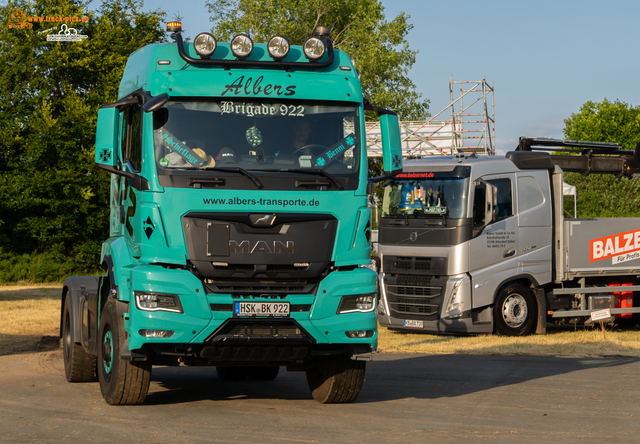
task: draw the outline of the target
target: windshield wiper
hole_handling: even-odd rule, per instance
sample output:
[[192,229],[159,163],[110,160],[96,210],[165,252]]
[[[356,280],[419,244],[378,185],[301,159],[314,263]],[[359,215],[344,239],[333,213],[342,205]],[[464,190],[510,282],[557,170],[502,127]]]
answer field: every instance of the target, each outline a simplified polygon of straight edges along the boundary
[[201,170],[215,171],[240,173],[254,182],[258,189],[262,189],[263,185],[259,179],[255,176],[244,169],[239,167],[205,167],[203,168],[198,168]]
[[285,172],[290,172],[306,174],[315,174],[320,175],[330,180],[335,186],[339,190],[343,190],[344,188],[340,182],[334,177],[330,174],[324,170],[320,169],[303,169],[300,168],[296,169],[284,169],[272,170],[270,171]]

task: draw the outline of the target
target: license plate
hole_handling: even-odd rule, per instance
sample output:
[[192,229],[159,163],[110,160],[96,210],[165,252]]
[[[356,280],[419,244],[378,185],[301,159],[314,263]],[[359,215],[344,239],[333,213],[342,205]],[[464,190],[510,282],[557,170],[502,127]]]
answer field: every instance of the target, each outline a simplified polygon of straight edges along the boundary
[[406,327],[423,328],[423,321],[421,320],[404,320],[402,324]]
[[254,316],[267,317],[289,317],[290,313],[290,306],[289,302],[234,302],[234,316],[239,317],[250,317]]

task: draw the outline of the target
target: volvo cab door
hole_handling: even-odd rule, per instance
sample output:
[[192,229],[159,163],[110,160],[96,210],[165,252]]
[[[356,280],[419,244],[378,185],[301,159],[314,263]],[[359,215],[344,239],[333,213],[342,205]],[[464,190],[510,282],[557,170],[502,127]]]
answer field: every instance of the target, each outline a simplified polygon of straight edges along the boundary
[[518,230],[517,218],[513,212],[516,207],[514,199],[515,193],[515,174],[506,174],[485,176],[474,182],[471,199],[473,203],[473,237],[469,244],[469,268],[472,280],[473,308],[483,307],[492,304],[496,288],[499,284],[511,276],[517,274],[518,268]]

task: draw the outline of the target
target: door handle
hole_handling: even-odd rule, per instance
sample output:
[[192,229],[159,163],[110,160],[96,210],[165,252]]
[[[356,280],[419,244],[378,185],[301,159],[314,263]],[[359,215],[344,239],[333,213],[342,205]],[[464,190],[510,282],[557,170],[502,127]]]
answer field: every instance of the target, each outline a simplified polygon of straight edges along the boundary
[[504,251],[503,258],[507,258],[515,255],[516,251],[515,249],[512,249],[505,252]]

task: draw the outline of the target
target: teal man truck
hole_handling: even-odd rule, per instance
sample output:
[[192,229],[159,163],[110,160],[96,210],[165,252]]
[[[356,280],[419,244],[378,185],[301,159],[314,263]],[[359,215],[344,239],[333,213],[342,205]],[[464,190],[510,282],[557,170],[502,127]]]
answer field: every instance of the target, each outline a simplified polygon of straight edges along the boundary
[[[145,401],[153,365],[211,365],[221,379],[272,380],[282,366],[291,371],[304,371],[314,399],[323,403],[353,402],[362,388],[366,362],[377,348],[375,272],[364,266],[370,263],[370,213],[366,200],[373,187],[367,176],[364,110],[374,111],[380,120],[384,141],[384,175],[390,177],[402,170],[397,114],[374,106],[364,99],[357,72],[346,53],[333,49],[327,28],[321,28],[301,46],[292,46],[284,37],[275,36],[266,44],[254,44],[247,34],[236,35],[230,43],[219,43],[210,33],[200,33],[192,43],[183,43],[180,22],[166,25],[176,43],[147,45],[130,56],[120,84],[118,100],[99,109],[95,153],[96,167],[111,173],[110,232],[100,251],[105,275],[68,277],[64,282],[61,310],[61,334],[66,377],[69,382],[97,380],[108,404],[139,404]],[[299,147],[295,127],[305,120],[305,144]]]

